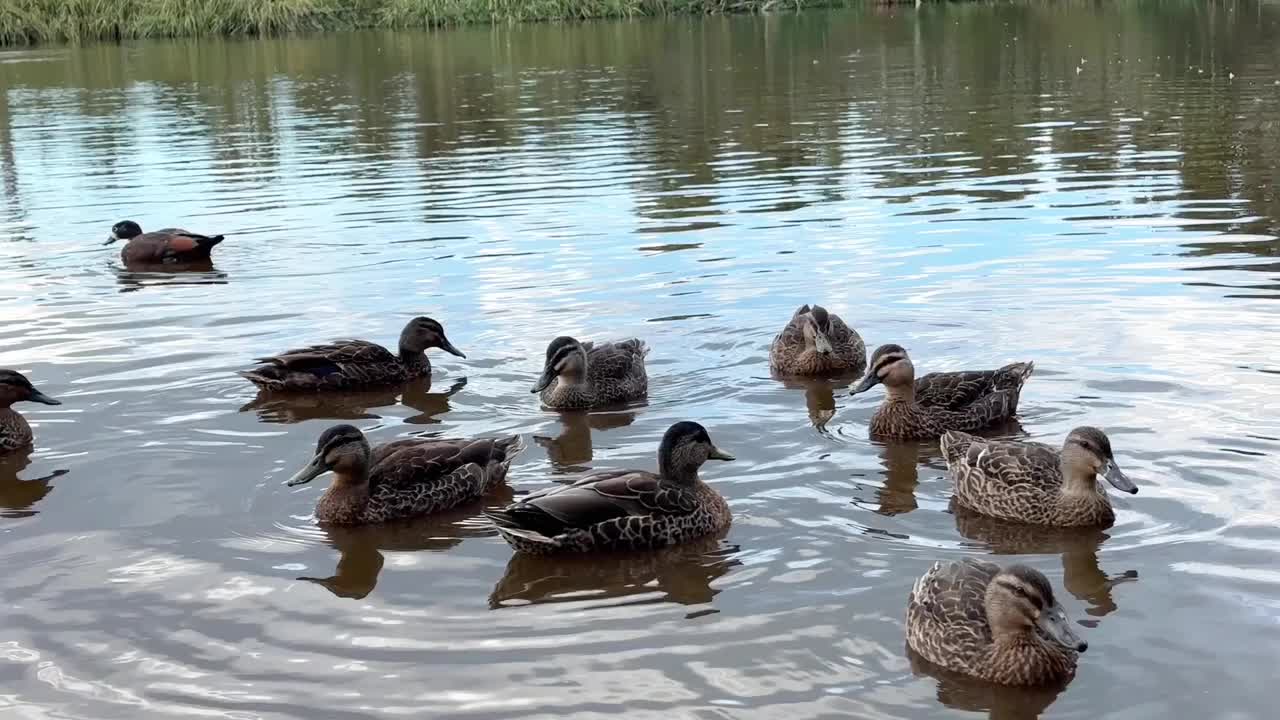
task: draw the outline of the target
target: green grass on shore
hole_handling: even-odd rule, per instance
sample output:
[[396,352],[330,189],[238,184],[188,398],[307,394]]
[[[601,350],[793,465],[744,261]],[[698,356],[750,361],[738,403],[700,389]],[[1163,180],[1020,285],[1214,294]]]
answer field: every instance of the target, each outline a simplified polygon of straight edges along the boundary
[[472,23],[576,19],[654,15],[760,11],[838,5],[842,0],[0,0],[0,45],[179,36],[267,34],[374,27],[403,28]]

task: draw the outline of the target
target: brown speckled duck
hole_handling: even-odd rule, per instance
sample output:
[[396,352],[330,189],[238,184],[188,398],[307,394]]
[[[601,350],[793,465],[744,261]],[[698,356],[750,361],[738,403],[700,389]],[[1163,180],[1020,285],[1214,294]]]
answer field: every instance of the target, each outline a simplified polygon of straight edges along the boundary
[[144,233],[137,222],[126,220],[113,225],[107,244],[122,240],[127,241],[121,252],[121,260],[126,264],[156,264],[204,261],[210,258],[212,249],[225,239],[223,235],[208,236],[176,228],[170,228]]
[[820,306],[806,304],[797,309],[783,331],[773,341],[770,350],[770,367],[776,374],[800,376],[837,375],[860,375],[866,367],[866,351],[864,342],[858,333],[847,326],[839,316]]
[[553,340],[547,348],[543,372],[531,392],[539,393],[544,406],[557,409],[586,409],[642,399],[646,396],[648,386],[645,362],[648,349],[642,340],[636,339],[596,344],[590,342],[582,343],[571,337],[561,336]]
[[1021,564],[1002,569],[993,563],[972,559],[936,563],[916,582],[908,598],[907,639],[910,647],[930,662],[948,669],[1001,685],[1040,686],[1070,679],[1075,673],[1078,653],[1086,650],[1088,645],[1075,634],[1061,605],[1056,602],[1051,584],[1042,573]]
[[486,512],[506,541],[517,551],[535,554],[569,551],[656,549],[722,531],[731,524],[731,512],[723,496],[700,480],[698,470],[707,459],[732,460],[732,456],[713,445],[705,429],[695,421],[675,423],[664,435],[659,450],[659,473],[629,470],[593,474],[569,485],[560,485],[532,494],[500,511]]
[[886,387],[886,398],[873,416],[870,425],[871,435],[902,439],[929,439],[938,437],[947,430],[976,430],[1010,419],[1016,414],[1021,388],[1034,369],[1033,362],[1013,363],[993,371],[964,371],[931,373],[915,380],[914,368],[907,353],[900,345],[888,344],[877,348],[872,357],[867,375],[850,394],[859,394],[880,383]]
[[34,387],[25,376],[13,370],[3,369],[0,373],[0,454],[10,453],[29,446],[33,443],[33,435],[29,424],[23,416],[11,408],[13,403],[26,401],[49,405],[60,405],[61,402],[46,395]]
[[481,497],[505,478],[511,461],[525,446],[519,436],[491,439],[442,439],[412,438],[398,440],[372,448],[363,433],[353,426],[344,424],[331,427],[320,436],[313,459],[286,482],[288,486],[302,485],[327,472],[334,472],[333,482],[317,502],[315,513],[318,522],[334,525],[361,525],[421,516],[446,510]]
[[1116,518],[1111,504],[1096,476],[1102,475],[1118,490],[1136,495],[1138,488],[1117,466],[1108,437],[1098,428],[1083,426],[1075,429],[1068,435],[1061,450],[1040,443],[990,440],[955,431],[943,433],[941,447],[955,484],[955,498],[960,504],[985,515],[1018,522],[1058,526],[1110,526]]
[[286,351],[276,355],[254,360],[264,365],[238,373],[264,390],[294,392],[309,392],[363,388],[402,383],[431,374],[431,364],[425,352],[429,348],[437,347],[453,355],[465,358],[464,354],[449,342],[440,323],[428,317],[418,317],[408,322],[400,336],[397,355],[380,345],[362,340],[345,340]]

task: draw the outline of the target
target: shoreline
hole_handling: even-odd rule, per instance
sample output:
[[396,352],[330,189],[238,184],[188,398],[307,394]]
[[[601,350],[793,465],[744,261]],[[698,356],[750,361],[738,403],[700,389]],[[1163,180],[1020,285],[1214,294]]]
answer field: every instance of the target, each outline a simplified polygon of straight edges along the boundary
[[[161,38],[267,36],[366,29],[422,29],[457,26],[529,22],[569,22],[598,19],[756,13],[840,7],[863,4],[860,0],[220,0],[117,0],[107,3],[84,0],[8,0],[0,11],[0,47],[13,47]],[[882,4],[910,3],[914,0],[870,0]]]

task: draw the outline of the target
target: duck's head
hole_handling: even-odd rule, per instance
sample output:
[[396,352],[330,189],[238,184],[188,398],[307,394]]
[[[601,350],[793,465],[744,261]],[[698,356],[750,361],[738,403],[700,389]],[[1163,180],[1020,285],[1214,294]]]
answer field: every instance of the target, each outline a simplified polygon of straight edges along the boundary
[[441,324],[432,318],[421,316],[413,319],[405,327],[401,334],[399,341],[399,346],[402,351],[414,354],[422,353],[429,348],[439,348],[458,357],[466,358],[464,354],[450,343]]
[[547,347],[543,371],[530,392],[538,393],[545,389],[558,377],[562,377],[571,382],[579,382],[586,376],[587,354],[582,344],[572,337],[561,336],[554,339]]
[[1037,628],[1061,645],[1077,652],[1084,652],[1088,646],[1073,630],[1065,611],[1055,598],[1051,584],[1042,573],[1025,565],[1015,564],[1000,571],[992,580],[986,590],[985,605],[994,638],[1034,633]]
[[29,401],[49,405],[61,405],[60,401],[46,395],[34,387],[24,375],[12,370],[0,370],[0,407],[8,407],[17,402]]
[[830,337],[831,328],[829,312],[821,306],[814,305],[807,314],[802,315],[802,329],[804,336],[806,350],[812,350],[820,355],[828,355],[834,352]]
[[671,426],[664,435],[659,448],[659,462],[660,474],[666,479],[676,481],[691,481],[696,478],[698,469],[708,460],[719,460],[728,461],[735,460],[734,456],[718,448],[711,440],[705,428],[696,422],[682,421]]
[[307,465],[292,476],[285,484],[290,487],[304,484],[329,471],[335,472],[338,482],[362,482],[365,478],[370,455],[370,447],[363,433],[356,427],[346,424],[331,427],[322,433],[317,443],[314,456]]
[[905,349],[895,344],[886,344],[877,348],[871,358],[866,376],[850,393],[854,395],[865,392],[879,383],[891,388],[914,384],[914,367]]
[[108,245],[118,240],[128,240],[143,234],[142,230],[139,224],[130,220],[126,220],[116,223],[111,229],[111,233],[104,244]]
[[1084,476],[1092,482],[1097,475],[1101,475],[1118,490],[1132,494],[1138,493],[1138,486],[1121,471],[1116,463],[1109,439],[1105,433],[1098,428],[1086,426],[1073,429],[1064,442],[1061,460],[1066,477]]

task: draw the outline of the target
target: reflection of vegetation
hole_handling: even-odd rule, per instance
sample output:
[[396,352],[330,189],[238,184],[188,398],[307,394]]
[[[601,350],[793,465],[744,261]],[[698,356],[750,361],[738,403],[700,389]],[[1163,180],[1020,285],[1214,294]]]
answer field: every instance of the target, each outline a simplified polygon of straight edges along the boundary
[[[350,184],[344,191],[372,203],[419,198],[424,221],[457,217],[458,177],[466,175],[471,206],[496,206],[519,187],[490,188],[488,174],[520,174],[541,191],[572,194],[560,178],[541,183],[574,148],[591,147],[590,159],[626,169],[642,231],[705,227],[730,211],[763,213],[845,203],[853,194],[903,205],[941,196],[1006,205],[1039,193],[1098,187],[1099,202],[1072,214],[1075,221],[1106,223],[1112,211],[1105,190],[1125,187],[1127,204],[1160,203],[1151,213],[1256,234],[1280,234],[1280,94],[1273,85],[1280,49],[1274,41],[1280,6],[1263,4],[1243,13],[1237,6],[1142,1],[1130,3],[945,4],[914,11],[823,12],[685,21],[469,28],[433,33],[360,32],[254,41],[159,42],[130,48],[97,44],[51,59],[0,64],[0,181],[5,188],[0,220],[22,228],[30,198],[22,171],[43,143],[58,143],[106,178],[124,172],[140,137],[175,137],[175,154],[189,147],[229,169],[216,182],[243,185],[281,204],[301,159],[325,156]],[[424,0],[361,0],[364,7],[401,12],[407,7],[447,8]],[[69,115],[93,131],[69,135],[42,119]],[[1262,241],[1239,248],[1253,254],[1280,255],[1280,243]],[[0,3],[0,18],[47,0]],[[286,0],[253,0],[265,13]],[[486,4],[497,14],[517,2]],[[339,0],[306,0],[315,8]]]

